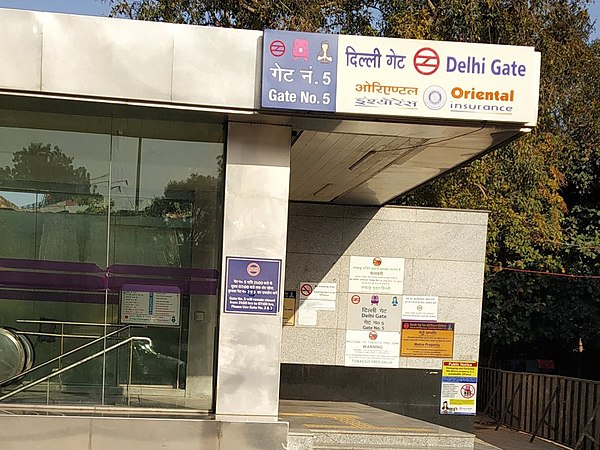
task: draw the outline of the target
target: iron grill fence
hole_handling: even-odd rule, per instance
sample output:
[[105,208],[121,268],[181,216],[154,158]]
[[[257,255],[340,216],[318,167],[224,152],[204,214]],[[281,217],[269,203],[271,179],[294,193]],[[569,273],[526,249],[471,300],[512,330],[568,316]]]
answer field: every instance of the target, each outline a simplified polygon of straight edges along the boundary
[[554,441],[569,447],[588,450],[600,449],[600,404],[600,382],[552,375],[517,372],[488,368],[479,368],[478,409],[500,423],[514,429],[532,434],[532,438],[538,436]]

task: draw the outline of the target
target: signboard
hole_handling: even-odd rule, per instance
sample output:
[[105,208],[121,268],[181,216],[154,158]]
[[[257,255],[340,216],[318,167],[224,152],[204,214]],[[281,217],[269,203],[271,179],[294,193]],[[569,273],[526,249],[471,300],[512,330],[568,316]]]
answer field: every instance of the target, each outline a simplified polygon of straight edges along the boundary
[[402,320],[425,321],[437,321],[438,311],[438,296],[404,296],[402,299]]
[[311,303],[312,302],[300,301],[297,312],[298,325],[305,326],[316,326],[317,324],[318,314],[317,309],[315,309]]
[[454,329],[454,323],[403,321],[401,335],[401,355],[407,357],[447,358],[453,357]]
[[458,119],[535,124],[539,97],[540,53],[529,47],[454,42],[427,41],[359,36],[303,33],[265,30],[263,48],[262,107],[272,109],[315,111],[350,114]]
[[296,291],[284,291],[283,314],[283,326],[294,326],[296,318]]
[[334,112],[336,103],[336,80],[338,55],[337,40],[336,35],[266,30],[264,34],[263,63],[263,78],[261,105],[265,108]]
[[236,257],[226,257],[226,264],[225,304],[224,312],[229,313],[260,314],[276,315],[279,310],[281,267],[281,260],[275,259],[259,259]]
[[394,332],[370,331],[346,330],[345,366],[360,367],[368,367],[399,368],[399,332]]
[[180,289],[175,286],[162,286],[144,285],[126,284],[122,286],[121,295],[121,302],[120,315],[121,323],[148,325],[156,325],[179,326],[180,322]]
[[349,292],[380,294],[402,294],[403,289],[404,269],[404,258],[372,257],[351,256],[350,260],[349,281]]
[[370,330],[396,332],[400,332],[401,312],[401,307],[399,297],[391,295],[367,294],[348,294],[347,315],[347,329],[352,330]]
[[467,415],[476,415],[477,380],[478,364],[476,361],[458,361],[444,360],[442,366],[442,382],[440,402],[440,414]]
[[299,299],[304,304],[310,301],[310,306],[315,309],[328,310],[336,310],[336,305],[337,287],[336,283],[323,283],[301,282],[299,288]]

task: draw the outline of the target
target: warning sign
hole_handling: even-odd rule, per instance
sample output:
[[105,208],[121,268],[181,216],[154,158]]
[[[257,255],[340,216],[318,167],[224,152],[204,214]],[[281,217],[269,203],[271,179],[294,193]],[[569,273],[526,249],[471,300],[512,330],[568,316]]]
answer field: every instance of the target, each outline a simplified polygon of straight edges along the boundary
[[477,379],[477,373],[478,363],[475,361],[449,361],[443,361],[442,370],[442,384],[440,400],[440,414],[467,415],[475,415],[476,411]]
[[373,331],[346,330],[345,366],[354,367],[366,367],[399,368],[399,335],[397,332]]
[[448,358],[453,356],[454,331],[454,323],[442,323],[403,321],[401,335],[401,356],[410,357]]

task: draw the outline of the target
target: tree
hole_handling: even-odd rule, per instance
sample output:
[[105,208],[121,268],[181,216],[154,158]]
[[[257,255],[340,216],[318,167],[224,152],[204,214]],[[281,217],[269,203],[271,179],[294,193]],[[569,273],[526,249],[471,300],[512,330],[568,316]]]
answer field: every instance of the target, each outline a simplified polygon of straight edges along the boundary
[[85,167],[74,167],[73,162],[75,158],[65,155],[59,147],[55,145],[32,142],[29,146],[15,152],[12,159],[13,165],[0,168],[0,185],[5,189],[27,190],[37,192],[45,192],[45,204],[55,203],[73,198],[73,194],[77,195],[82,199],[91,194],[90,174]]
[[143,214],[155,217],[163,217],[189,220],[190,232],[178,235],[181,247],[187,247],[188,245],[201,246],[205,244],[214,246],[214,240],[218,233],[218,228],[221,212],[219,208],[221,203],[218,197],[222,191],[223,175],[223,156],[217,156],[217,163],[218,172],[216,176],[193,173],[185,180],[171,180],[165,187],[163,196],[155,198],[149,206],[144,209]]

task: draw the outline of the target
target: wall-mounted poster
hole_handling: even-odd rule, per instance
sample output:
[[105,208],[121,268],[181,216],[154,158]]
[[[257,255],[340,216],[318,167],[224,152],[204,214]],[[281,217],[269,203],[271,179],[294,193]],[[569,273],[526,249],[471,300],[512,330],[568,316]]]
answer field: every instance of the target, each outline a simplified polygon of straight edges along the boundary
[[477,380],[478,370],[478,365],[477,361],[451,361],[445,360],[442,365],[442,382],[440,402],[440,414],[465,415],[476,415]]
[[380,257],[378,256],[368,257],[356,256],[351,256],[350,260],[349,279],[349,292],[379,294],[402,294],[403,290],[404,268],[405,258]]
[[225,313],[257,314],[276,315],[279,310],[281,266],[281,260],[275,259],[265,259],[234,257],[226,257]]
[[401,335],[401,356],[410,357],[443,358],[451,358],[453,355],[454,331],[454,323],[403,321]]

